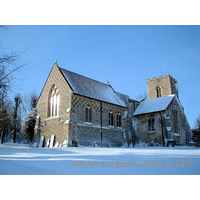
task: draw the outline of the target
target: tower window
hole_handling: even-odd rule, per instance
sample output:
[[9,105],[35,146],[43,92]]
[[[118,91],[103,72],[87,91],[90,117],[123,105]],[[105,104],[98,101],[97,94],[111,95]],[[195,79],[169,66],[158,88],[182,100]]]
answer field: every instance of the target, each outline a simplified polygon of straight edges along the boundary
[[157,86],[156,89],[156,96],[158,97],[162,97],[162,90],[161,86]]
[[117,127],[121,127],[121,113],[119,111],[117,114]]
[[109,115],[109,126],[113,126],[113,112],[114,111],[110,110]]
[[151,131],[155,131],[155,120],[154,115],[148,115],[148,130]]
[[91,123],[92,121],[92,115],[91,106],[89,104],[86,106],[85,113],[85,121]]
[[49,99],[49,117],[58,116],[59,110],[59,93],[58,88],[54,85],[51,90],[50,92]]

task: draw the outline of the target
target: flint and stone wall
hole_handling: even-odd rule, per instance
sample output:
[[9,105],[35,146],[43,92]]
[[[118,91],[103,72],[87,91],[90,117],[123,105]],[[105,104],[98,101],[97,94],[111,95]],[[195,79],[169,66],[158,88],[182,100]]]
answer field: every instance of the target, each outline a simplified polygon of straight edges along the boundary
[[[70,112],[71,120],[75,125],[76,126],[75,130],[76,140],[79,146],[80,145],[93,145],[96,143],[100,146],[121,146],[123,145],[124,137],[123,120],[123,116],[125,109],[125,108],[119,106],[113,105],[103,102],[91,99],[77,95],[74,94],[72,97],[72,107]],[[92,121],[91,123],[85,122],[85,111],[86,107],[89,103],[90,106],[92,111]],[[122,128],[118,128],[116,122],[116,117],[118,112],[120,112],[122,117],[121,116],[122,124]],[[109,111],[112,110],[113,112],[114,121],[114,125],[113,127],[109,127]],[[101,112],[101,103],[102,105],[102,115]],[[102,129],[102,133],[101,135],[101,131]],[[102,122],[101,121],[102,118]],[[101,126],[102,123],[102,127]]]
[[[174,99],[166,110],[161,112],[150,113],[141,115],[135,116],[136,128],[136,142],[141,141],[147,143],[147,144],[152,142],[161,144],[162,145],[163,140],[162,135],[162,130],[165,138],[166,136],[166,132],[165,121],[164,121],[166,116],[170,117],[169,118],[169,123],[168,125],[171,129],[173,133],[173,138],[175,143],[181,145],[187,145],[189,142],[190,132],[190,128],[185,115],[182,107],[180,104],[178,99],[174,98]],[[148,128],[148,115],[150,114],[154,115],[155,121],[155,131],[149,131]],[[173,129],[174,131],[174,125],[175,127],[173,116],[173,111],[174,107],[176,108],[177,112],[177,120],[178,132],[174,134]],[[162,117],[162,124],[161,121],[161,115]]]
[[[79,145],[92,145],[95,143],[102,146],[122,146],[124,142],[123,115],[126,108],[99,101],[74,94],[73,93],[70,87],[61,73],[58,67],[55,64],[46,82],[38,101],[38,114],[41,119],[41,129],[40,133],[45,137],[45,141],[52,138],[50,137],[55,134],[55,142],[63,143],[65,139],[70,143],[75,143]],[[49,100],[49,96],[51,89],[55,84],[59,91],[60,100],[59,104],[59,115],[56,117],[48,117]],[[85,109],[88,103],[92,109],[92,123],[85,122]],[[116,122],[116,117],[118,112],[121,112],[122,127],[118,129]],[[109,128],[109,111],[112,110],[114,118],[114,126]],[[102,105],[102,115],[101,112],[101,103]],[[102,128],[101,125],[101,118],[102,120]],[[36,139],[36,132],[35,137]]]

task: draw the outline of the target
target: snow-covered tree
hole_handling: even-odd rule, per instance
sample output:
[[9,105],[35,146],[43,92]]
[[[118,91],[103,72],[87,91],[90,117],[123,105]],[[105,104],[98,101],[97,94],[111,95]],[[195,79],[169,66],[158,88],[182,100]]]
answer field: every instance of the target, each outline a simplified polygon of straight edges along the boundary
[[26,139],[28,139],[28,142],[32,142],[33,140],[34,130],[36,122],[37,112],[37,108],[32,108],[31,110],[26,116],[21,125],[21,132]]

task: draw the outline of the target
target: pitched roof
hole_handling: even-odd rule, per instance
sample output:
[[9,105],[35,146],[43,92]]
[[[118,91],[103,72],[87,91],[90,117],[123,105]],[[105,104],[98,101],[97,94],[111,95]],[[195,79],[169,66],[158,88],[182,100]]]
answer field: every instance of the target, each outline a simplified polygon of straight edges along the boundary
[[139,106],[134,113],[134,116],[137,115],[150,113],[155,112],[166,110],[169,105],[175,96],[176,95],[171,95],[167,96],[151,99],[144,100]]
[[126,107],[126,105],[124,101],[118,96],[112,88],[112,87],[106,84],[89,78],[78,74],[59,67],[60,70],[63,75],[72,89],[75,94],[77,94],[94,99],[109,103],[117,105],[124,107]]

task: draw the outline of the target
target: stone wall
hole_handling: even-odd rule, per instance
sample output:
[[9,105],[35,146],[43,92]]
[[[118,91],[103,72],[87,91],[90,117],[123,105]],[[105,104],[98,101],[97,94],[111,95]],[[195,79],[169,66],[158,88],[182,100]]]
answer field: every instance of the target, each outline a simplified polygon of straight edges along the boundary
[[63,125],[61,118],[53,118],[51,119],[47,119],[43,125],[42,127],[41,134],[41,135],[45,136],[45,142],[49,139],[51,139],[51,136],[54,135],[55,135],[55,137],[54,142],[58,142],[62,144],[64,141],[64,140],[68,139],[68,127],[67,125]]
[[179,99],[175,97],[173,101],[170,105],[167,110],[167,115],[170,116],[170,123],[172,130],[174,130],[173,115],[173,109],[175,108],[177,111],[177,118],[178,134],[181,136],[176,137],[176,133],[175,136],[175,140],[177,144],[184,145],[189,144],[189,140],[191,131],[190,127],[184,112],[184,109],[180,103]]
[[[123,115],[125,111],[125,108],[107,103],[99,101],[85,97],[79,95],[73,94],[72,99],[71,115],[70,113],[71,118],[70,121],[76,124],[76,131],[75,131],[77,143],[80,145],[92,145],[96,142],[99,145],[107,146],[110,144],[114,146],[122,146],[123,144],[123,135],[124,131],[123,126]],[[89,103],[92,109],[92,121],[91,123],[85,122],[85,111],[86,107]],[[113,127],[109,127],[109,111],[112,110],[114,114],[114,125]],[[119,111],[121,114],[122,127],[121,128],[117,128],[116,116]],[[101,129],[102,131],[102,136],[101,133]],[[102,108],[102,113],[101,111]]]
[[[168,107],[165,111],[146,114],[135,116],[136,128],[136,142],[141,141],[147,143],[153,142],[162,144],[163,141],[162,136],[162,130],[165,138],[167,132],[167,128],[165,124],[165,117],[169,118],[167,125],[172,131],[173,137],[175,144],[180,145],[185,145],[189,143],[190,129],[187,119],[184,113],[184,110],[180,103],[179,99],[175,97]],[[148,115],[150,114],[154,115],[155,121],[155,131],[149,131],[148,128]],[[176,134],[174,131],[174,126],[175,126],[174,122],[173,109],[176,108],[177,112],[177,124],[178,130]]]
[[94,146],[94,144],[98,144],[96,145],[100,146],[108,147],[113,146],[119,146],[117,147],[123,146],[124,142],[124,130],[122,129],[111,128],[107,128],[103,127],[102,130],[102,134],[101,132],[101,128],[100,126],[96,127],[98,126],[78,124],[76,126],[76,140],[78,144],[79,145],[90,146]]
[[141,142],[139,141],[144,142],[148,144],[152,142],[157,143],[161,145],[162,145],[162,134],[161,121],[161,117],[159,113],[151,113],[154,115],[155,123],[155,131],[149,131],[148,126],[148,116],[149,114],[140,115],[135,117],[136,127],[135,133],[136,135],[136,143]]
[[166,95],[176,94],[178,97],[178,92],[177,81],[170,75],[168,74],[165,76],[154,77],[153,79],[149,79],[147,80],[148,92],[148,99],[157,98],[156,89],[157,86],[161,86],[162,90],[162,96],[168,96]]
[[[38,100],[38,115],[40,116],[41,120],[41,135],[45,136],[45,140],[50,139],[51,135],[55,134],[56,138],[56,141],[63,143],[64,140],[68,138],[68,129],[66,125],[63,125],[66,121],[70,119],[70,112],[68,112],[69,108],[71,108],[71,99],[72,91],[70,87],[61,73],[59,69],[55,63],[45,84],[40,96]],[[53,85],[56,85],[59,91],[60,100],[59,105],[60,103],[59,110],[59,116],[57,117],[49,117],[48,115],[49,101],[49,94]]]
[[[45,141],[51,138],[52,135],[55,135],[55,142],[63,143],[65,139],[71,143],[76,142],[81,145],[93,145],[95,141],[100,145],[107,146],[111,145],[116,146],[122,146],[123,144],[124,131],[123,126],[123,116],[126,108],[92,99],[78,95],[74,94],[73,93],[70,87],[57,66],[55,63],[46,82],[38,101],[38,114],[41,120],[41,135],[45,136]],[[49,101],[49,96],[51,89],[55,84],[59,91],[60,100],[59,104],[59,115],[54,117],[48,117]],[[92,107],[92,123],[85,123],[85,109],[88,104]],[[114,121],[114,127],[109,127],[109,112],[111,110],[113,111]],[[121,119],[122,127],[120,128],[117,127],[117,112],[121,112]]]

